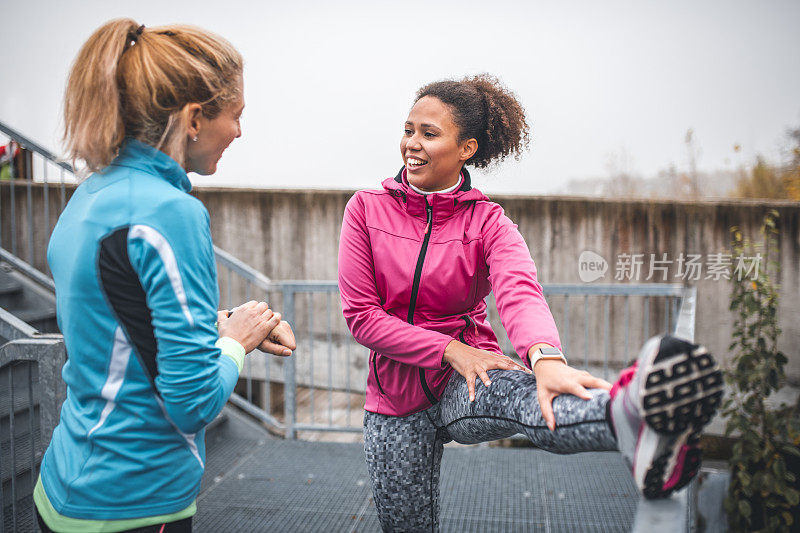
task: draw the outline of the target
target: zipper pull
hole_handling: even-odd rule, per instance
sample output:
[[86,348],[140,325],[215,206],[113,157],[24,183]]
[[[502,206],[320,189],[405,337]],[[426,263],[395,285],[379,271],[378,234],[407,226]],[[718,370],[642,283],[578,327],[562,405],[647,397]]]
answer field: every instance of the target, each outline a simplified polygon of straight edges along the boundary
[[426,236],[429,232],[431,227],[432,217],[432,208],[431,206],[427,204],[427,199],[426,201],[426,221],[425,234]]
[[477,323],[468,316],[470,315],[465,315],[465,317],[464,317],[468,323],[469,326],[470,324],[473,328],[474,333],[477,339],[478,333]]

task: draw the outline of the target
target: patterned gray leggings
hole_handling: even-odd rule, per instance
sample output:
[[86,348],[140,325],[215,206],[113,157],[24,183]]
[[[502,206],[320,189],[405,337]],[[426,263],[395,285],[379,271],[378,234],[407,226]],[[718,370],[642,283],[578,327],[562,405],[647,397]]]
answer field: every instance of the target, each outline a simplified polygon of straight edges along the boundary
[[364,420],[365,452],[378,516],[384,531],[439,531],[439,477],[443,445],[452,440],[466,444],[489,441],[524,433],[537,447],[556,453],[617,450],[616,440],[606,419],[606,406],[610,398],[606,391],[591,390],[592,400],[584,400],[571,395],[559,395],[553,404],[557,424],[555,432],[549,431],[541,414],[537,396],[535,376],[518,371],[492,370],[488,373],[493,384],[487,389],[478,378],[476,385],[476,400],[470,403],[465,378],[454,372],[439,403],[426,410],[404,417],[399,417],[366,412]]

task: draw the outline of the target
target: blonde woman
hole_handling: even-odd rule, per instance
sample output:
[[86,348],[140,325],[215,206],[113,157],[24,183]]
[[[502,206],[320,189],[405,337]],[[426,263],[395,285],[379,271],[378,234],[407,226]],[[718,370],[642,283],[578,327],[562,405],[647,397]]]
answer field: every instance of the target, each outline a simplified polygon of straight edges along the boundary
[[242,57],[227,41],[207,31],[186,25],[147,28],[130,19],[108,21],[83,44],[70,74],[65,97],[65,138],[69,155],[95,173],[78,187],[55,227],[47,252],[56,287],[58,319],[69,357],[62,373],[68,389],[59,423],[43,459],[34,494],[38,521],[42,531],[190,531],[205,461],[204,428],[219,413],[237,382],[246,353],[256,348],[287,356],[295,346],[291,331],[265,303],[247,302],[232,315],[217,311],[218,292],[208,213],[200,202],[188,194],[192,187],[186,173],[213,174],[224,149],[241,134],[239,121],[244,105],[242,90]]

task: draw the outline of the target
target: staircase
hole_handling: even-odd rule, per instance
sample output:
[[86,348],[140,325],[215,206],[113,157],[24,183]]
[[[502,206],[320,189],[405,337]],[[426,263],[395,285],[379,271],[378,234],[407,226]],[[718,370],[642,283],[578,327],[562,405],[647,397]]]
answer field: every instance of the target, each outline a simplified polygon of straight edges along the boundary
[[[63,393],[60,372],[65,360],[61,338],[56,321],[54,290],[48,278],[17,258],[0,249],[0,316],[0,533],[36,531],[32,493],[36,482],[43,454],[59,415]],[[207,428],[207,438],[216,443],[224,438],[218,434],[225,426],[230,409],[226,408]],[[231,461],[236,462],[240,457],[214,449],[212,464],[223,469],[228,468]]]
[[[56,308],[55,297],[52,291],[47,290],[12,268],[8,262],[0,262],[0,307],[12,314],[41,333],[59,333],[56,317]],[[5,341],[0,335],[0,343]]]

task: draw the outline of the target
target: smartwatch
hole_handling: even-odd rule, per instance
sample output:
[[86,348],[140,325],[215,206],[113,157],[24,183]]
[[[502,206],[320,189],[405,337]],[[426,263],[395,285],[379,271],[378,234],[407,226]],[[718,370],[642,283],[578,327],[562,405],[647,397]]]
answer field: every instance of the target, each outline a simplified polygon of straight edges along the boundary
[[531,357],[531,368],[532,370],[537,362],[542,359],[551,360],[560,360],[567,364],[566,358],[559,348],[549,346],[544,346],[536,350]]

